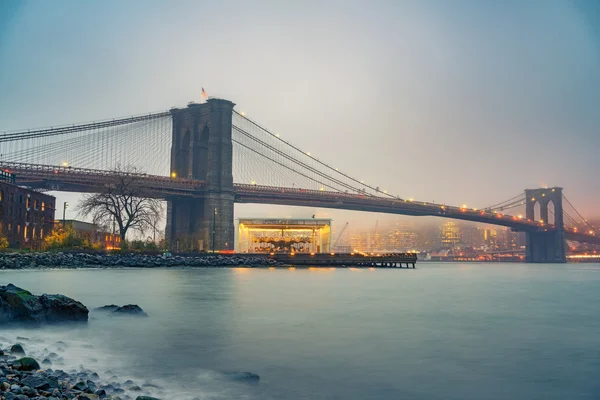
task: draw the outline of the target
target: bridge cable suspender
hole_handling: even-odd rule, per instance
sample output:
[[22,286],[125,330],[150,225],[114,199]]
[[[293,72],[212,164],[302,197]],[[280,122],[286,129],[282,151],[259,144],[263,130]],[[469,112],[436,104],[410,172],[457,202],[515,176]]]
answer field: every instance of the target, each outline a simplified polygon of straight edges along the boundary
[[[336,173],[341,175],[360,185],[361,186],[366,187],[376,192],[384,195],[391,198],[396,199],[400,199],[399,197],[382,191],[377,188],[371,186],[363,183],[356,179],[348,175],[313,157],[310,158],[313,160]],[[284,143],[293,149],[304,155],[307,155],[302,150],[290,143],[278,137],[270,131],[256,122],[241,114],[235,110],[232,110],[235,114],[262,130],[271,136]]]
[[563,198],[572,208],[579,217],[580,217],[584,224],[591,228],[593,230],[597,229],[589,223],[586,218],[584,218],[574,206],[563,193]]
[[[301,166],[310,171],[326,179],[334,182],[345,188],[350,189],[359,193],[360,193],[360,189],[354,187],[344,182],[330,176],[294,158],[281,150],[275,148],[271,145],[259,139],[242,129],[236,126],[233,126],[234,129],[245,136],[280,155],[296,164]],[[290,168],[287,168],[311,180],[321,183],[301,173]],[[280,163],[257,151],[254,152],[273,161],[281,165]],[[326,185],[329,187],[337,191],[341,191],[339,189]],[[236,141],[236,143],[241,144],[240,142]],[[374,195],[368,194],[372,197]],[[247,148],[247,146],[241,145]]]

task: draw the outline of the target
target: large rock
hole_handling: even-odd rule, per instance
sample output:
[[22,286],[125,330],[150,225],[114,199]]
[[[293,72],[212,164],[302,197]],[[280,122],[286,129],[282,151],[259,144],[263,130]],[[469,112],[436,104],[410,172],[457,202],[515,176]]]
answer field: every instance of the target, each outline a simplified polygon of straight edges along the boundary
[[17,369],[24,371],[29,371],[36,370],[40,369],[40,366],[38,362],[34,359],[30,357],[23,357],[15,362],[15,365]]
[[146,317],[148,316],[138,305],[134,305],[130,304],[129,305],[125,305],[114,310],[113,314],[116,315],[127,315],[142,316]]
[[114,305],[107,305],[93,309],[93,311],[97,311],[112,312],[121,307],[117,306],[119,305]]
[[88,309],[81,303],[66,296],[58,294],[52,295],[45,294],[41,296],[34,295],[28,291],[20,288],[11,284],[4,286],[0,286],[0,324],[13,322],[28,323],[51,323],[72,321],[81,322],[87,322],[88,316]]

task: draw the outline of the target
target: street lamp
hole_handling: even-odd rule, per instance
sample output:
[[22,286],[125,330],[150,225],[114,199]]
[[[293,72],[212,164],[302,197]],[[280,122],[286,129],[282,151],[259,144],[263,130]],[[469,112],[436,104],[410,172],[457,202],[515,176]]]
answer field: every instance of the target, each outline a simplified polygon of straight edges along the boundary
[[68,202],[64,202],[63,209],[63,229],[65,226],[66,220],[65,218],[66,214],[66,210],[69,206]]
[[212,238],[212,242],[211,249],[214,254],[215,246],[215,240],[216,226],[216,222],[217,208],[215,207],[213,211]]

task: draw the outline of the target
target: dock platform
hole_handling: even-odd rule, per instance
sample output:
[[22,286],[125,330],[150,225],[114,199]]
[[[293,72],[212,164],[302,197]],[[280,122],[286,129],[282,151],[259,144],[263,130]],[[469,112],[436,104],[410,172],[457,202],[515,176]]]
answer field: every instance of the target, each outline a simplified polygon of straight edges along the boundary
[[363,253],[270,253],[268,257],[282,263],[297,266],[337,266],[360,267],[393,268],[415,268],[417,257],[415,253],[396,253],[372,255]]

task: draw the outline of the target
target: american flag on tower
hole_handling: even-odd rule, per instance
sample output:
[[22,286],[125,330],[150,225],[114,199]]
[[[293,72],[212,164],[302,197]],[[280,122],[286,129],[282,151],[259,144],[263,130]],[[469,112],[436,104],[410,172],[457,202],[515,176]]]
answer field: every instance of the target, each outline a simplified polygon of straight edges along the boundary
[[203,87],[202,88],[202,97],[205,101],[206,100],[208,96]]

